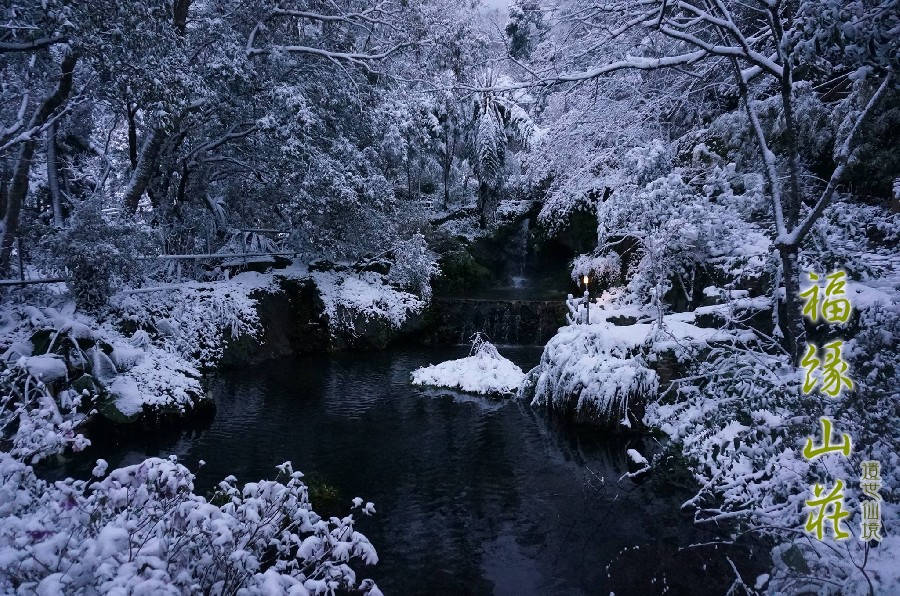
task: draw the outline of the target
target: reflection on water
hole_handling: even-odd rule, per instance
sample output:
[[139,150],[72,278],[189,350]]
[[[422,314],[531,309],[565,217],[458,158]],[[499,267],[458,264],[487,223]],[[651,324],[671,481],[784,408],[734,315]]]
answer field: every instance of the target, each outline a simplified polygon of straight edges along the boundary
[[[688,493],[658,476],[639,486],[617,479],[627,471],[625,448],[653,449],[652,440],[605,438],[594,431],[569,429],[516,401],[496,402],[454,393],[413,387],[407,382],[412,368],[465,355],[465,349],[409,350],[290,359],[221,374],[210,383],[217,402],[217,414],[208,428],[149,438],[133,438],[128,445],[108,446],[70,463],[65,472],[85,476],[99,453],[115,466],[137,462],[145,456],[175,454],[193,470],[201,459],[207,463],[197,471],[197,490],[207,491],[229,473],[246,482],[273,475],[274,466],[288,459],[313,482],[323,482],[337,491],[339,503],[312,504],[322,514],[344,513],[355,495],[374,501],[378,513],[358,526],[376,545],[381,563],[367,571],[388,594],[497,594],[658,593],[723,593],[734,577],[723,556],[692,550],[679,552],[677,546],[703,539],[678,507]],[[501,351],[526,369],[538,362],[540,349],[508,348]]]

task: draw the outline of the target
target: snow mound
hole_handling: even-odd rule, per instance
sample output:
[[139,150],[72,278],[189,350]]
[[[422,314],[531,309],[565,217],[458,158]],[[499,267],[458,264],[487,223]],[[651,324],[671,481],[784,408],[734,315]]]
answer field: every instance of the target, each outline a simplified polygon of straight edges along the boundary
[[524,378],[524,372],[511,361],[500,355],[493,345],[485,341],[480,341],[474,346],[470,356],[420,368],[412,372],[412,384],[450,388],[483,395],[499,395],[516,393]]

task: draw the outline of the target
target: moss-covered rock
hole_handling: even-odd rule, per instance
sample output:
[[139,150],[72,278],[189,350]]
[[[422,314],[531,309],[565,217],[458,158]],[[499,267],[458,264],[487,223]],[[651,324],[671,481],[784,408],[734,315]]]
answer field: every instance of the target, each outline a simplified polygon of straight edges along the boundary
[[476,260],[465,246],[461,246],[440,256],[439,263],[441,274],[433,283],[434,293],[442,295],[459,295],[486,287],[491,283],[493,276],[490,270]]

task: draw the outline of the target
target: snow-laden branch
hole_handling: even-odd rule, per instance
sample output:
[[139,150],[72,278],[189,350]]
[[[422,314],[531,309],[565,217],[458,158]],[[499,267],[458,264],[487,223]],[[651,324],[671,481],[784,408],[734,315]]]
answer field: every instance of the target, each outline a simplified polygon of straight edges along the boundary
[[328,59],[362,64],[363,63],[383,60],[400,51],[415,44],[417,42],[402,42],[382,52],[374,53],[344,52],[327,50],[315,47],[299,45],[274,45],[267,48],[248,48],[247,52],[249,56],[268,54],[275,52],[306,54],[320,56]]
[[23,95],[21,102],[14,121],[11,125],[0,130],[0,145],[5,145],[7,141],[23,127],[25,122],[25,115],[30,97],[30,94],[27,90]]
[[761,156],[765,165],[764,170],[770,189],[777,234],[782,234],[786,231],[783,212],[783,206],[780,183],[777,168],[776,157],[769,147],[761,124],[751,103],[748,88],[742,72],[737,63],[736,59],[732,59],[732,65],[735,71],[736,79],[740,95],[745,106],[745,109],[759,147]]
[[836,166],[821,196],[813,208],[796,228],[787,234],[780,234],[775,243],[790,246],[799,246],[815,222],[822,214],[831,201],[838,185],[842,182],[844,174],[852,156],[851,147],[863,122],[881,98],[891,82],[893,73],[889,72],[857,118],[847,135],[836,151]]
[[544,77],[536,81],[528,82],[522,82],[486,87],[465,87],[466,90],[476,92],[502,92],[535,87],[550,86],[566,83],[586,81],[620,70],[655,70],[668,67],[689,66],[709,56],[709,52],[703,49],[677,55],[654,58],[637,56],[626,56],[625,59],[605,64],[599,67],[586,71],[566,73],[554,76]]
[[667,25],[660,26],[660,31],[668,36],[685,42],[707,51],[710,55],[727,56],[745,59],[753,64],[766,70],[777,77],[782,77],[782,70],[781,66],[771,61],[766,57],[752,50],[748,51],[742,47],[719,45],[707,42],[694,35],[677,30]]
[[184,158],[183,162],[188,168],[192,168],[198,165],[197,157],[202,154],[207,153],[222,146],[231,141],[248,136],[258,130],[257,126],[253,125],[242,131],[235,131],[236,127],[231,129],[220,137],[213,139],[202,144],[192,151]]
[[392,27],[391,23],[379,17],[387,12],[384,7],[387,2],[380,2],[359,12],[350,12],[338,14],[326,14],[305,10],[276,7],[269,17],[282,16],[294,17],[323,22],[341,22],[353,26],[359,27],[367,25],[380,25],[388,27]]
[[332,14],[319,13],[307,10],[286,8],[278,6],[259,20],[249,34],[245,48],[246,56],[251,57],[276,53],[304,54],[325,58],[337,64],[350,63],[369,68],[368,64],[381,61],[406,48],[422,42],[409,41],[399,43],[381,52],[363,52],[339,51],[300,44],[273,44],[266,47],[257,47],[256,40],[260,32],[268,29],[267,23],[278,17],[293,17],[315,21],[342,23],[365,30],[371,34],[375,25],[389,29],[396,29],[395,24],[381,17],[386,14],[390,14],[385,8],[386,2],[382,1],[361,11]]
[[68,40],[67,36],[59,35],[51,37],[45,37],[25,42],[0,42],[0,53],[14,52],[31,51],[41,49],[59,43],[63,43]]

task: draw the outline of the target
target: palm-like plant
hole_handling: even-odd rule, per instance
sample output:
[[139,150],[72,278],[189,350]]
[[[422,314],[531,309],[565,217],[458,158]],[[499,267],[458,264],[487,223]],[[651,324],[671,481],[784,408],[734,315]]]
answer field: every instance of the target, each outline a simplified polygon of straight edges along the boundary
[[[525,110],[511,97],[492,91],[484,91],[479,94],[474,106],[473,146],[475,173],[479,182],[478,195],[478,205],[480,216],[480,224],[483,229],[494,223],[497,207],[502,196],[506,153],[512,141],[526,146],[530,143],[535,131],[535,124]],[[482,89],[491,89],[497,82],[497,74],[491,71],[486,71],[479,76],[478,87]]]

